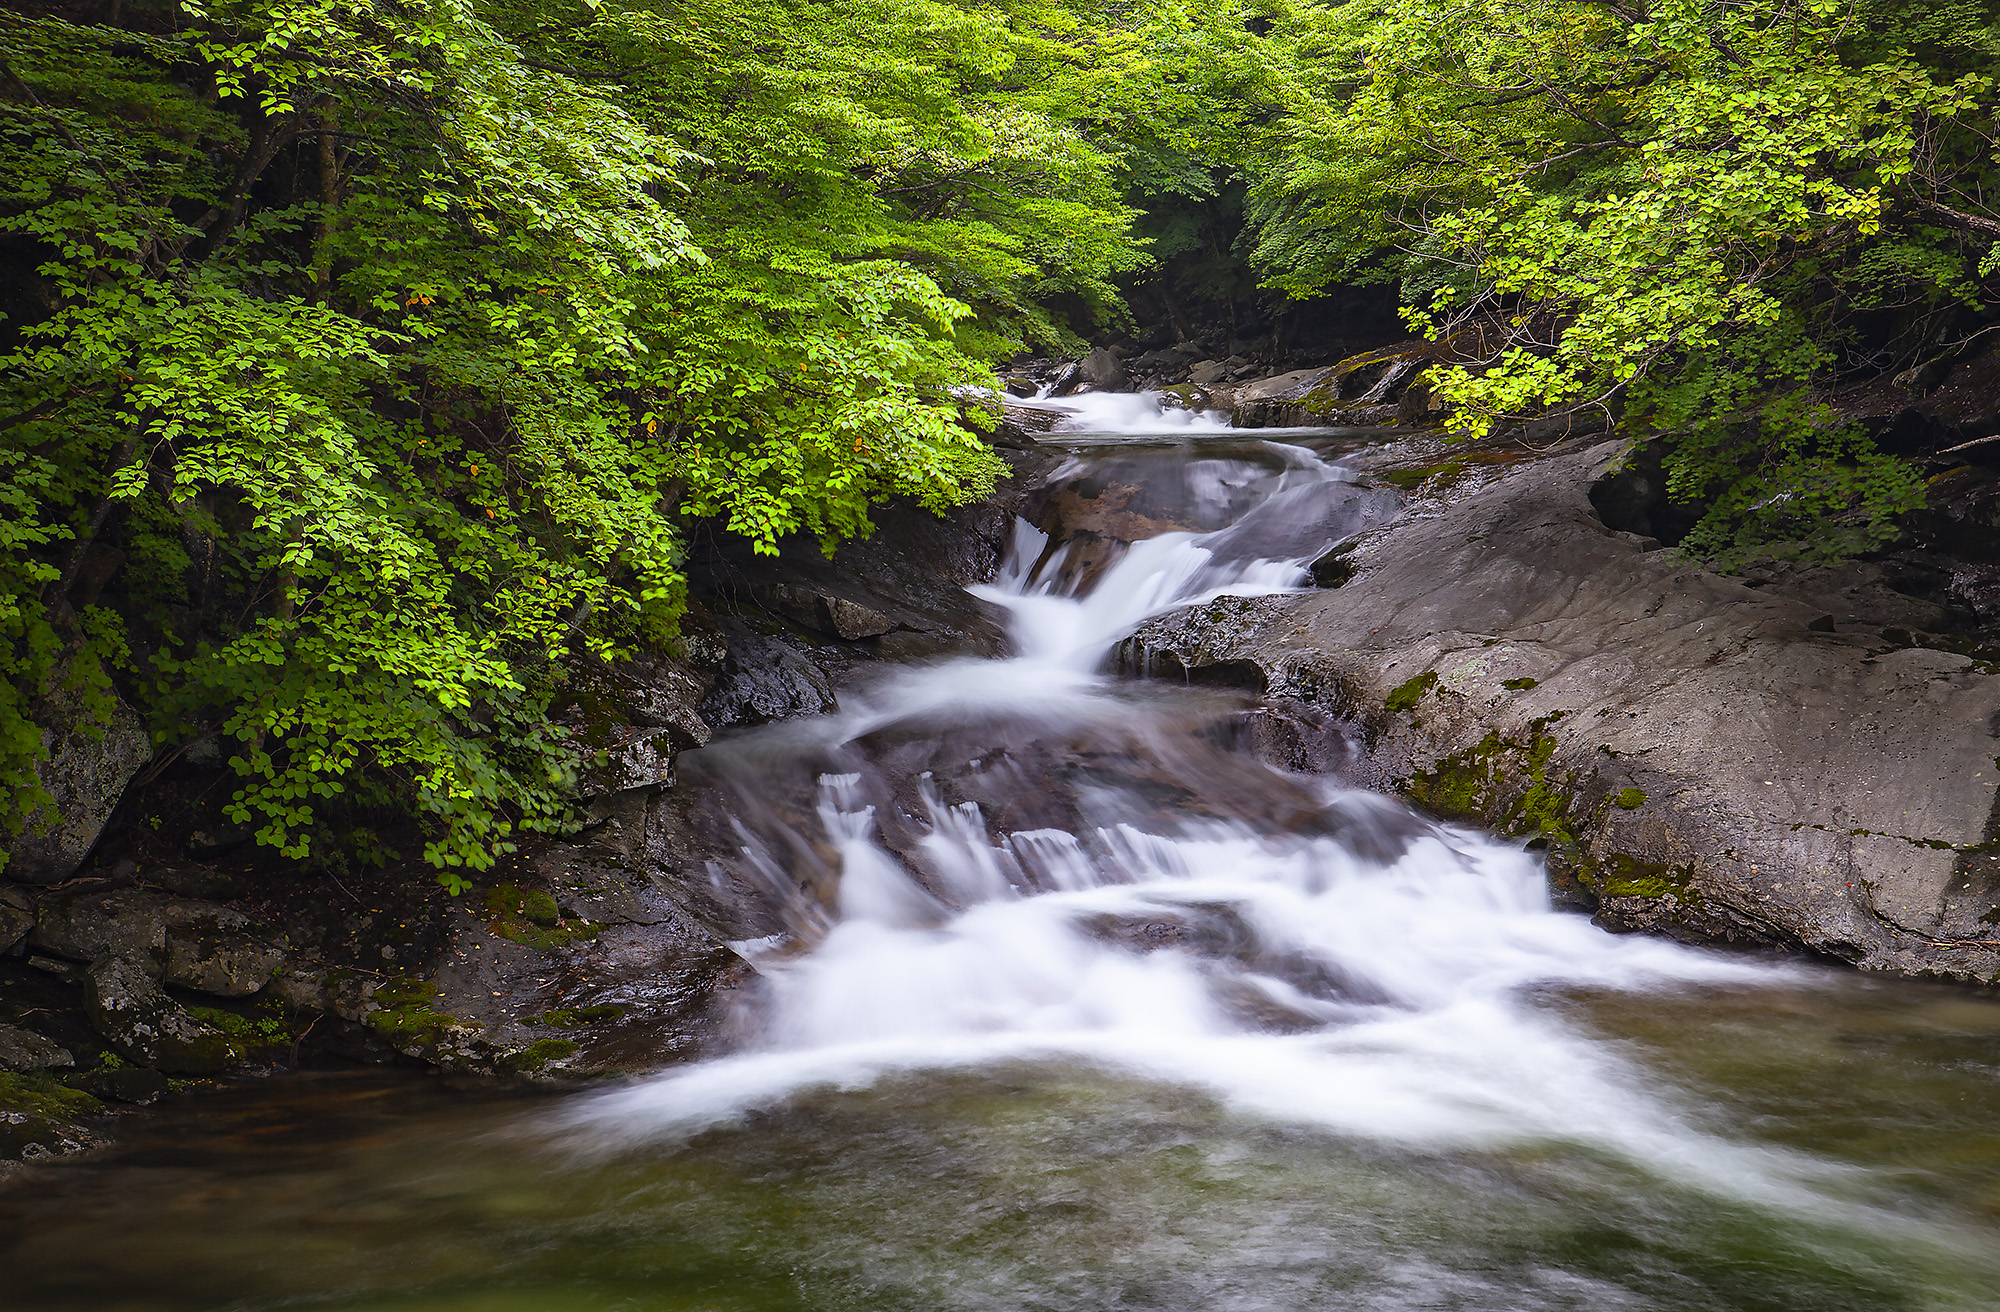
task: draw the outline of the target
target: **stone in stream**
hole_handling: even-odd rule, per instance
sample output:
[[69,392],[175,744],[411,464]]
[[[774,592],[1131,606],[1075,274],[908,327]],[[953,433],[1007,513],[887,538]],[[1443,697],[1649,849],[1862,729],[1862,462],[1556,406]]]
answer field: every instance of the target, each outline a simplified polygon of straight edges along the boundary
[[1333,590],[1256,599],[1228,598],[1149,621],[1124,649],[1132,667],[1188,671],[1245,662],[1259,670],[1270,693],[1366,726],[1362,782],[1406,794],[1440,815],[1480,822],[1548,845],[1553,875],[1614,929],[1646,929],[1706,941],[1807,947],[1872,969],[1983,980],[2000,977],[2000,862],[1987,853],[2000,829],[1994,725],[2000,724],[2000,680],[1989,657],[1911,633],[1826,632],[1824,597],[1800,598],[1700,570],[1641,535],[1607,528],[1589,494],[1621,469],[1625,446],[1610,442],[1542,459],[1498,451],[1425,482],[1425,509],[1367,534],[1341,558],[1352,575]]
[[1079,364],[1080,372],[1092,389],[1099,391],[1120,391],[1129,387],[1130,380],[1124,365],[1114,354],[1102,347],[1097,347]]

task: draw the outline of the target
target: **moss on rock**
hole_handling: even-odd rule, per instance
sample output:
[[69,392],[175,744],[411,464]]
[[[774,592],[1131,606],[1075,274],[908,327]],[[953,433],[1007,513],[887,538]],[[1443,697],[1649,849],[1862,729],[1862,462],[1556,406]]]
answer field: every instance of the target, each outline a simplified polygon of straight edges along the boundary
[[507,1061],[509,1066],[517,1072],[530,1073],[541,1071],[551,1062],[569,1057],[578,1050],[578,1043],[567,1039],[550,1038],[537,1041],[526,1048],[510,1055]]
[[500,937],[539,950],[548,950],[593,937],[602,932],[606,925],[579,918],[565,921],[554,898],[547,890],[526,890],[512,883],[499,885],[489,890],[484,899],[484,908],[492,931]]
[[1428,671],[1407,681],[1392,691],[1384,701],[1385,708],[1392,712],[1406,712],[1412,710],[1437,684],[1439,676],[1435,671]]
[[377,989],[371,998],[377,1009],[370,1018],[378,1034],[398,1048],[420,1047],[436,1043],[446,1029],[459,1023],[457,1018],[438,1010],[432,1005],[440,990],[436,983],[426,980],[403,978],[389,981]]

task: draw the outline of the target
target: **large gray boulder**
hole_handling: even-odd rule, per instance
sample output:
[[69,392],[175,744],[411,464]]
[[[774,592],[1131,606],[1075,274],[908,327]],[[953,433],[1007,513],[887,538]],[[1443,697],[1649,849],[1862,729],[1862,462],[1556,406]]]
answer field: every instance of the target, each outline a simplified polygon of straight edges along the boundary
[[1803,946],[1877,970],[1983,980],[2000,978],[2000,807],[2000,680],[1988,662],[1896,633],[1836,624],[1818,604],[1696,569],[1650,539],[1605,527],[1587,493],[1622,457],[1610,442],[1569,456],[1473,468],[1456,492],[1427,501],[1343,554],[1339,588],[1256,600],[1228,598],[1152,621],[1132,639],[1126,659],[1157,671],[1256,670],[1271,695],[1363,723],[1370,740],[1366,782],[1401,791],[1445,816],[1468,818],[1548,844],[1554,878],[1596,906],[1602,924],[1702,939]]
[[1092,350],[1081,363],[1079,371],[1094,391],[1116,391],[1128,389],[1130,381],[1125,365],[1105,347],[1099,347]]
[[151,740],[138,714],[110,693],[88,703],[59,679],[57,690],[37,709],[36,718],[44,726],[42,742],[45,758],[37,764],[37,775],[53,801],[53,814],[36,817],[13,841],[6,866],[6,877],[25,884],[53,884],[73,874],[96,842],[129,781],[152,756]]

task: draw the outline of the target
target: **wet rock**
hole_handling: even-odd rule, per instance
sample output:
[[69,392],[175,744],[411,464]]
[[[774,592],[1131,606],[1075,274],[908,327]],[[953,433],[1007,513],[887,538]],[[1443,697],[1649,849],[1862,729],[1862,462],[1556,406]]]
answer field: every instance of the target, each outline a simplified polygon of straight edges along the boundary
[[866,604],[831,592],[780,582],[762,590],[756,595],[760,604],[804,627],[829,636],[849,641],[886,634],[898,627],[897,620]]
[[807,657],[799,646],[780,638],[745,630],[732,637],[728,656],[715,689],[702,706],[703,715],[718,724],[760,724],[789,718],[822,714],[836,709],[836,699],[827,676]]
[[35,714],[44,726],[42,743],[46,758],[36,765],[38,778],[53,800],[53,815],[40,817],[14,839],[5,871],[9,878],[26,884],[49,885],[70,877],[89,853],[131,777],[152,757],[151,739],[137,713],[108,692],[87,699],[69,688],[65,677],[58,676],[59,689]]
[[140,964],[115,957],[93,965],[87,972],[87,1008],[94,1027],[123,1057],[138,1064],[174,1074],[214,1074],[229,1064],[232,1055],[228,1036],[192,1018]]
[[1804,946],[1876,970],[1987,980],[2000,976],[2000,786],[1992,726],[2000,722],[2000,662],[1923,632],[1825,632],[1830,600],[1860,604],[1853,581],[1774,576],[1760,588],[1700,570],[1603,521],[1588,494],[1623,458],[1619,443],[1537,460],[1463,453],[1464,475],[1435,485],[1422,510],[1367,534],[1347,556],[1353,576],[1335,590],[1251,600],[1227,599],[1150,621],[1127,646],[1133,667],[1200,669],[1251,661],[1273,695],[1361,725],[1369,739],[1360,782],[1403,792],[1440,815],[1478,821],[1548,846],[1552,881],[1597,907],[1604,924],[1710,941]]
[[155,1102],[169,1090],[169,1078],[158,1070],[127,1066],[111,1066],[69,1078],[70,1084],[103,1101],[143,1106]]
[[22,941],[36,922],[31,899],[24,891],[12,887],[0,887],[0,954],[12,952]]
[[1080,365],[1080,373],[1093,389],[1099,391],[1118,391],[1128,388],[1130,381],[1123,363],[1110,350],[1100,347],[1091,352]]
[[0,1071],[17,1073],[54,1067],[69,1067],[74,1065],[74,1058],[70,1052],[40,1035],[13,1025],[0,1024]]
[[1207,387],[1219,384],[1228,380],[1230,372],[1229,366],[1221,362],[1213,360],[1204,360],[1193,365],[1189,371],[1187,381],[1198,386]]
[[45,898],[40,908],[40,920],[29,937],[30,945],[54,956],[89,965],[112,959],[125,961],[169,984],[219,996],[246,996],[260,990],[284,961],[284,947],[239,912],[223,906],[134,890],[116,890],[67,898]]

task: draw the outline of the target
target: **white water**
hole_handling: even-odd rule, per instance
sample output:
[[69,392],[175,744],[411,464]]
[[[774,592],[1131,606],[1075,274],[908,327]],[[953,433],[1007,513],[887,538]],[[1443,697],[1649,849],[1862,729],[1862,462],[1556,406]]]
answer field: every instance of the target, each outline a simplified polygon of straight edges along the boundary
[[[902,823],[924,834],[908,864],[883,844],[861,772],[820,777],[818,819],[839,862],[838,898],[788,919],[802,938],[738,944],[763,977],[738,1051],[578,1103],[569,1126],[599,1152],[688,1135],[813,1089],[866,1087],[895,1073],[1027,1063],[1077,1064],[1204,1091],[1239,1113],[1426,1152],[1573,1144],[1678,1184],[1750,1202],[1860,1220],[1838,1196],[1844,1171],[1811,1156],[1727,1139],[1604,1042],[1581,1033],[1533,996],[1542,989],[1663,990],[1797,983],[1796,970],[1605,932],[1550,907],[1540,862],[1517,845],[1413,818],[1398,802],[1328,780],[1299,780],[1239,759],[1242,776],[1309,792],[1339,823],[1314,834],[1279,832],[1253,818],[1175,816],[1100,778],[1078,791],[1093,824],[1002,833],[973,804],[947,805],[925,775],[920,812]],[[1016,655],[904,670],[826,719],[782,731],[837,745],[883,730],[1002,714],[1025,733],[1127,744],[1162,713],[1098,669],[1111,645],[1147,616],[1224,592],[1271,592],[1299,581],[1299,562],[1218,551],[1234,531],[1172,534],[1135,545],[1082,596],[1062,595],[1043,535],[1022,524],[1008,568],[983,594],[1010,611]],[[1290,454],[1293,466],[1262,506],[1344,474]],[[1167,945],[1144,951],[1123,927],[1167,925]],[[787,873],[757,852],[773,893],[798,896]],[[1391,835],[1385,845],[1346,841],[1351,834]]]
[[1054,412],[1062,417],[1060,428],[1065,431],[1134,436],[1230,432],[1229,412],[1220,410],[1201,411],[1163,405],[1158,392],[1127,393],[1097,392],[1061,397],[1008,398],[1009,404]]

